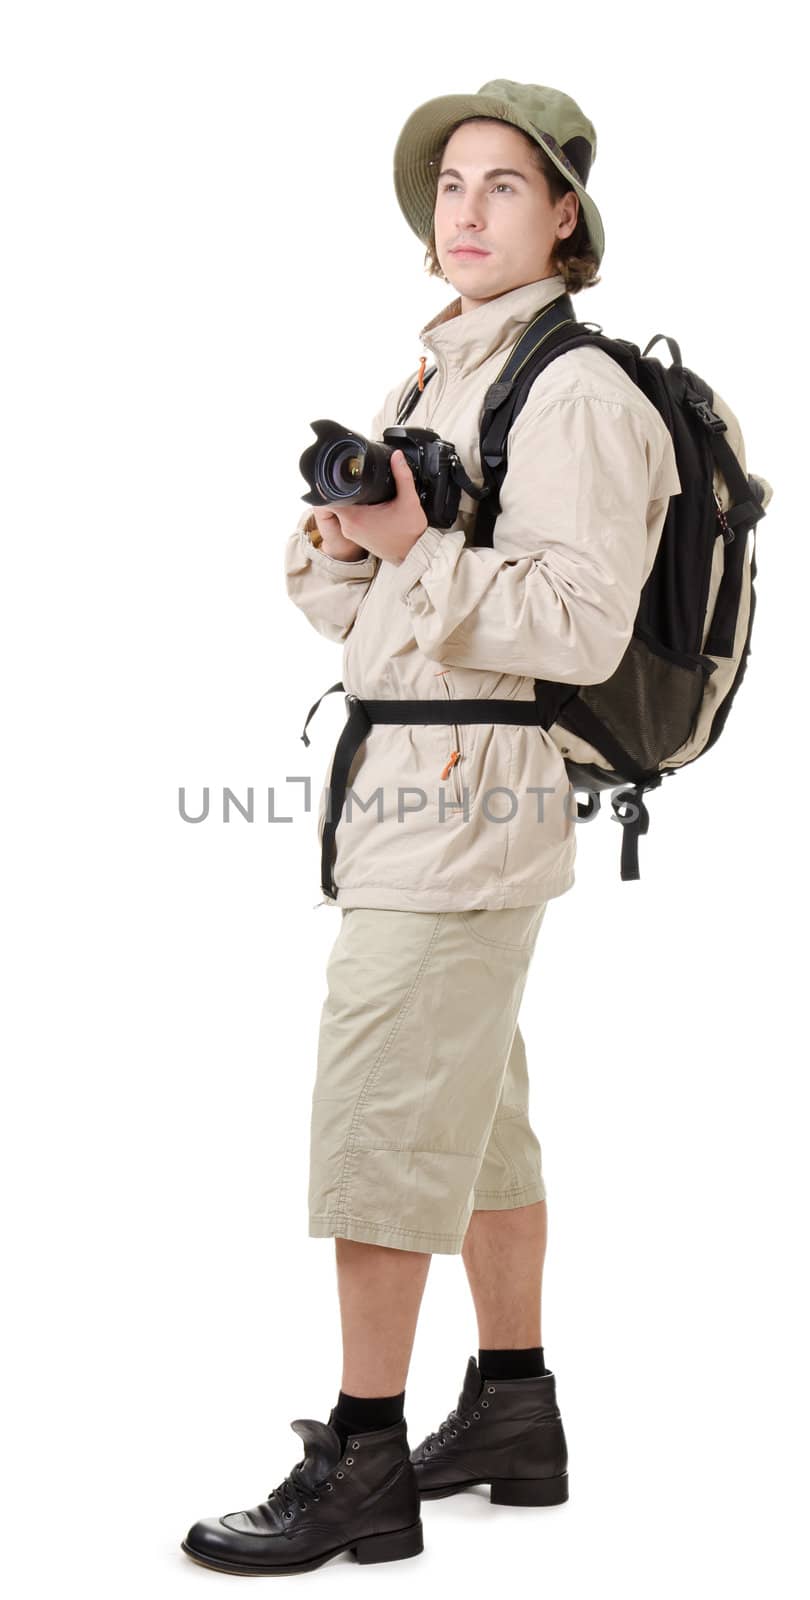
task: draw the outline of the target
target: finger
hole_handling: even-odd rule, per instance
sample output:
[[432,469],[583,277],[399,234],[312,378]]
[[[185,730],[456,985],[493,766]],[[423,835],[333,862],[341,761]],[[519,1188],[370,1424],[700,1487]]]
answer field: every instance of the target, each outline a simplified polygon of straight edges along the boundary
[[416,486],[412,470],[402,450],[396,450],[392,457],[392,465],[398,493],[412,491],[416,494]]

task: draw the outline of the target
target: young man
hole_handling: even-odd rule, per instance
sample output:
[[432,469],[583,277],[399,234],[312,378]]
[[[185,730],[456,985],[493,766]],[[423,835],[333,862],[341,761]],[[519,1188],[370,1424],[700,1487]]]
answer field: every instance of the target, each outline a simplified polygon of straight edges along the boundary
[[[517,1013],[546,904],[573,885],[575,813],[562,755],[544,727],[493,722],[478,724],[373,724],[348,775],[362,808],[337,820],[334,873],[341,924],[329,961],[312,1106],[309,1234],[334,1237],[343,1339],[342,1387],[328,1422],[296,1420],[306,1456],[257,1508],[195,1523],[182,1548],[205,1564],[233,1571],[305,1571],[347,1548],[366,1561],[394,1559],[422,1551],[421,1497],[489,1482],[492,1500],[549,1505],[567,1498],[567,1451],[552,1373],[542,1360],[541,1297],[547,1214],[540,1147],[528,1118],[529,1080]],[[577,350],[560,357],[536,382],[510,433],[508,466],[492,548],[474,548],[475,498],[464,494],[452,530],[429,527],[408,465],[393,457],[397,497],[376,506],[319,509],[302,517],[285,550],[287,592],[321,634],[344,643],[343,683],[362,700],[533,701],[535,677],[573,685],[605,681],[624,654],[672,495],[681,491],[670,435],[654,408],[604,351]],[[474,95],[450,95],[421,105],[407,121],[395,149],[395,188],[405,217],[458,297],[420,332],[439,368],[407,420],[453,442],[467,473],[479,485],[478,430],[483,399],[523,329],[555,301],[594,282],[604,246],[601,218],[585,187],[596,148],[596,132],[571,97],[548,88],[496,79]],[[404,1390],[421,1299],[432,1253],[462,1254],[475,1305],[480,1345],[447,1421],[410,1453],[404,1415]],[[415,374],[389,391],[371,437],[394,422]],[[323,844],[327,785],[318,828]]]

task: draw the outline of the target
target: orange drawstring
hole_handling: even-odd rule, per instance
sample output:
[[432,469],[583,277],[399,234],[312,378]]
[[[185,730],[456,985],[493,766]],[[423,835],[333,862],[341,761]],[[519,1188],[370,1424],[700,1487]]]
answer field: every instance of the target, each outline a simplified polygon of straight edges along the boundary
[[420,392],[424,390],[424,374],[426,365],[427,357],[423,355],[420,359],[418,375],[418,387]]

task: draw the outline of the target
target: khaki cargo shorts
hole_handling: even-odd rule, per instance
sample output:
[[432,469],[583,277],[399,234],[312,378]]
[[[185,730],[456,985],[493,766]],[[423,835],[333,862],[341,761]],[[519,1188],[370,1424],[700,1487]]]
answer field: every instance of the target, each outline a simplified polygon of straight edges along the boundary
[[529,1080],[518,1016],[528,970],[546,907],[546,902],[526,908],[440,912],[342,908],[341,926],[327,964],[327,994],[321,1016],[316,1077],[312,1094],[309,1202],[309,1236],[332,1236],[433,1253],[460,1253],[472,1210],[512,1208],[545,1199],[540,1146],[528,1120]]

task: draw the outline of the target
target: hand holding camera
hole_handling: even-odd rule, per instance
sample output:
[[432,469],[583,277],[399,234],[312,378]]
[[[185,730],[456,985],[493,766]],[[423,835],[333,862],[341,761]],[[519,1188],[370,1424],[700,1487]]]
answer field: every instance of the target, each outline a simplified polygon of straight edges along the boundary
[[395,498],[379,503],[359,505],[340,503],[339,518],[343,535],[383,560],[399,565],[428,526],[428,520],[417,493],[411,469],[400,452],[395,452],[391,459],[391,468],[396,491]]
[[385,428],[382,443],[372,443],[359,434],[354,434],[327,418],[311,423],[317,438],[300,458],[299,467],[311,490],[301,498],[315,508],[319,529],[324,508],[338,520],[342,539],[357,550],[365,550],[399,565],[428,526],[450,528],[456,519],[462,487],[477,500],[487,492],[473,484],[464,470],[454,446],[428,429],[400,427]]
[[368,553],[366,549],[343,535],[340,517],[331,506],[313,510],[312,515],[320,535],[320,546],[326,555],[338,560],[359,560],[365,558]]

